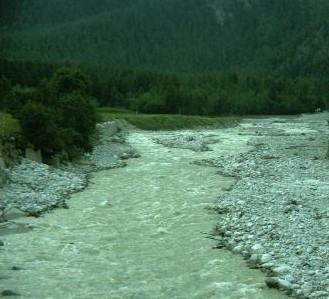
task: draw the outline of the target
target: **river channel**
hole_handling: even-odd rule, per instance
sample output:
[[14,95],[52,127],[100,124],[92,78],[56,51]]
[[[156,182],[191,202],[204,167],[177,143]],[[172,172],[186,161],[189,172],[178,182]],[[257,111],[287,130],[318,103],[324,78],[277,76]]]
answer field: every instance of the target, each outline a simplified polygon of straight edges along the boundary
[[[200,131],[200,134],[210,135],[218,138],[219,142],[210,145],[211,151],[199,152],[178,148],[168,148],[153,141],[154,136],[185,133],[171,133],[133,132],[129,134],[128,141],[142,156],[137,159],[129,159],[127,167],[99,172],[94,174],[88,187],[82,192],[73,195],[69,202],[70,209],[57,210],[40,218],[29,218],[28,222],[35,228],[30,232],[5,236],[8,249],[1,252],[2,259],[7,270],[0,274],[6,289],[11,289],[21,293],[19,298],[106,299],[159,299],[180,298],[193,299],[219,298],[232,299],[282,299],[287,297],[275,290],[269,289],[264,284],[265,274],[248,268],[242,258],[225,250],[212,249],[216,244],[215,240],[206,238],[220,217],[207,208],[226,189],[233,183],[233,179],[219,176],[214,168],[197,165],[192,161],[228,154],[236,154],[250,149],[247,145],[248,136],[238,135],[237,127],[223,130]],[[11,271],[13,266],[19,267],[20,271]]]

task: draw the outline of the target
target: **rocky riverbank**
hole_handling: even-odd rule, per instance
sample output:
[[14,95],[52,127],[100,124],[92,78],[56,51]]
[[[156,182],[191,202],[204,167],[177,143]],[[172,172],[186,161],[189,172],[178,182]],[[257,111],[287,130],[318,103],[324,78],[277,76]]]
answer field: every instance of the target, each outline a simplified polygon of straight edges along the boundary
[[6,180],[0,194],[0,207],[3,220],[7,218],[11,219],[11,213],[22,212],[29,216],[39,216],[43,213],[55,208],[68,208],[68,204],[67,199],[74,193],[83,190],[86,186],[88,182],[88,177],[90,173],[97,171],[125,166],[126,164],[124,160],[133,157],[138,157],[138,153],[129,146],[125,141],[125,137],[122,131],[124,124],[116,121],[97,125],[98,135],[98,141],[92,152],[85,155],[76,163],[63,165],[57,168],[26,159],[22,159],[21,163],[5,170],[5,174]]
[[[235,178],[235,185],[226,189],[212,208],[222,216],[213,233],[219,240],[217,247],[227,249],[244,256],[251,267],[261,269],[269,275],[265,283],[270,287],[278,288],[287,294],[304,299],[329,298],[329,225],[329,161],[327,157],[329,113],[313,114],[299,117],[282,117],[258,119],[246,119],[234,129],[237,136],[249,138],[248,145],[253,149],[245,153],[221,156],[194,162],[200,165],[216,167],[220,175]],[[177,147],[199,151],[211,150],[211,144],[217,141],[210,136],[191,132],[183,135],[165,135],[155,138],[157,142],[169,147]]]
[[[165,132],[154,134],[154,141],[168,147],[189,149],[199,153],[210,153],[213,147],[219,148],[235,140],[248,140],[249,152],[226,154],[221,156],[205,155],[208,159],[196,161],[197,164],[215,167],[220,175],[234,177],[236,183],[222,194],[211,208],[221,215],[212,235],[219,240],[217,247],[228,249],[245,257],[251,267],[260,268],[268,274],[266,282],[269,287],[277,288],[297,298],[306,299],[322,299],[329,298],[329,267],[327,263],[329,259],[329,200],[329,162],[326,157],[328,141],[327,113],[290,118],[247,119],[236,127],[214,133],[209,131]],[[88,175],[94,171],[124,166],[126,158],[139,156],[125,141],[125,137],[120,131],[120,123],[107,123],[98,126],[100,139],[93,152],[83,158],[78,165],[67,165],[59,169],[25,160],[21,164],[8,171],[8,176],[1,198],[2,208],[12,205],[30,215],[38,215],[55,207],[67,207],[67,200],[71,194],[84,188],[88,181]]]
[[239,126],[239,134],[250,136],[249,145],[253,146],[253,151],[235,156],[225,156],[197,163],[210,165],[218,168],[220,174],[237,178],[235,186],[219,198],[214,208],[222,216],[214,232],[220,239],[218,248],[227,248],[244,256],[251,266],[259,268],[267,272],[270,277],[266,280],[267,286],[278,288],[298,298],[329,298],[329,199],[329,162],[326,157],[328,142],[328,128],[327,124],[328,114],[306,115],[293,119],[279,119],[247,120]]

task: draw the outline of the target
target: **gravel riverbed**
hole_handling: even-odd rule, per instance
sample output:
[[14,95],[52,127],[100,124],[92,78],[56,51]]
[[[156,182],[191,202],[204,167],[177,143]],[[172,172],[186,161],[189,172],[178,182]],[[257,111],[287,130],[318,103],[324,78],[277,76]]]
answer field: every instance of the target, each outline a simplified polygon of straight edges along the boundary
[[248,144],[254,147],[250,152],[230,157],[228,156],[197,162],[217,167],[220,174],[236,177],[236,183],[233,188],[220,197],[214,207],[222,217],[213,233],[220,238],[218,248],[227,248],[245,257],[251,266],[260,268],[267,272],[269,277],[266,282],[269,287],[275,287],[298,298],[329,298],[329,162],[326,156],[328,141],[328,113],[313,115],[304,115],[298,118],[284,118],[256,120],[247,120],[240,125],[239,134],[251,136]]
[[[0,208],[2,212],[2,220],[12,218],[12,212],[16,215],[18,211],[30,216],[39,216],[43,213],[56,208],[69,208],[67,200],[71,194],[81,191],[87,186],[90,173],[108,169],[127,166],[125,160],[129,158],[138,157],[139,155],[133,148],[126,143],[124,135],[121,131],[125,124],[117,121],[97,124],[98,136],[98,141],[92,152],[85,155],[75,164],[68,163],[57,168],[26,159],[22,159],[20,164],[6,170],[6,182],[0,193]],[[7,227],[14,223],[8,222]]]
[[[267,273],[266,284],[270,287],[277,288],[289,295],[302,299],[329,298],[329,162],[327,156],[329,113],[322,113],[297,117],[280,117],[257,119],[246,119],[230,132],[242,137],[249,137],[247,144],[252,150],[245,153],[221,156],[194,162],[200,165],[216,167],[221,175],[235,178],[235,184],[227,189],[210,208],[220,213],[220,219],[212,234],[220,240],[217,247],[221,249],[227,249],[244,256],[251,268],[259,268]],[[222,142],[207,136],[191,132],[180,136],[164,136],[154,139],[165,146],[186,148],[196,151],[204,151],[211,150],[211,143]]]
[[[212,234],[219,240],[217,247],[227,249],[244,256],[251,267],[260,268],[269,274],[266,282],[269,287],[275,287],[295,297],[304,299],[329,298],[329,200],[329,162],[326,157],[328,142],[328,112],[314,115],[304,115],[300,117],[283,117],[245,120],[234,128],[223,130],[222,137],[226,134],[235,134],[235,138],[248,138],[247,144],[252,150],[246,153],[227,155],[194,162],[198,164],[217,168],[220,175],[234,177],[236,183],[225,191],[210,208],[219,213],[219,221]],[[0,195],[0,206],[3,211],[12,207],[29,215],[36,216],[56,207],[68,208],[67,198],[73,193],[82,190],[88,184],[88,176],[91,172],[125,166],[125,160],[132,157],[138,157],[138,153],[126,143],[124,137],[118,128],[118,123],[99,124],[100,140],[93,152],[85,156],[79,165],[67,165],[59,169],[23,159],[21,164],[8,170],[6,183]],[[186,135],[171,133],[159,135],[154,141],[168,147],[175,147],[201,151],[211,150],[212,144],[221,142],[219,135],[210,136],[191,131]],[[1,229],[16,223],[10,221]],[[10,219],[10,209],[8,215]]]

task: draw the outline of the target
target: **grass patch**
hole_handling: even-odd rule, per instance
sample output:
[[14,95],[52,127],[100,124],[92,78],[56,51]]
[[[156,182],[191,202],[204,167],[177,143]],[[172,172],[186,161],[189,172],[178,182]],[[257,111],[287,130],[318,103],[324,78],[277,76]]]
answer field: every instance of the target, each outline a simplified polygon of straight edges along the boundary
[[14,135],[20,132],[20,126],[18,120],[14,118],[9,114],[8,113],[0,112],[0,136],[5,136]]
[[241,118],[233,116],[225,117],[205,117],[197,116],[175,115],[158,114],[156,115],[143,114],[123,113],[118,113],[106,111],[102,110],[100,113],[103,121],[109,121],[117,119],[122,119],[126,121],[140,129],[147,130],[178,130],[182,129],[205,128],[220,128],[236,124]]

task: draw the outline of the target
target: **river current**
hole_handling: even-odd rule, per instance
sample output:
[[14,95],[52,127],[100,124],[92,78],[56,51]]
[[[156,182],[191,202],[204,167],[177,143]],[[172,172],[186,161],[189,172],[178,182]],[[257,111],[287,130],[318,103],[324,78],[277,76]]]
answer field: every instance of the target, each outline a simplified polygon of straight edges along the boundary
[[[90,184],[84,191],[73,195],[69,202],[70,210],[57,210],[42,217],[28,219],[34,228],[31,232],[6,236],[6,241],[11,249],[1,252],[2,260],[9,269],[0,275],[7,289],[17,290],[21,294],[20,298],[46,299],[129,299],[167,299],[171,298],[192,299],[280,299],[288,298],[275,290],[266,288],[264,281],[265,275],[257,270],[249,269],[241,257],[224,250],[213,249],[217,241],[206,238],[218,220],[219,215],[207,209],[225,189],[233,183],[233,179],[219,176],[214,168],[197,165],[192,161],[228,154],[236,154],[249,149],[247,145],[248,136],[239,136],[236,128],[215,131],[200,131],[200,133],[216,136],[220,141],[210,146],[213,151],[195,152],[186,149],[168,148],[154,142],[152,137],[161,134],[185,134],[166,132],[162,133],[134,132],[128,136],[128,142],[141,154],[141,158],[128,160],[128,167],[105,171],[94,174]],[[17,271],[9,270],[14,265],[23,270]]]

